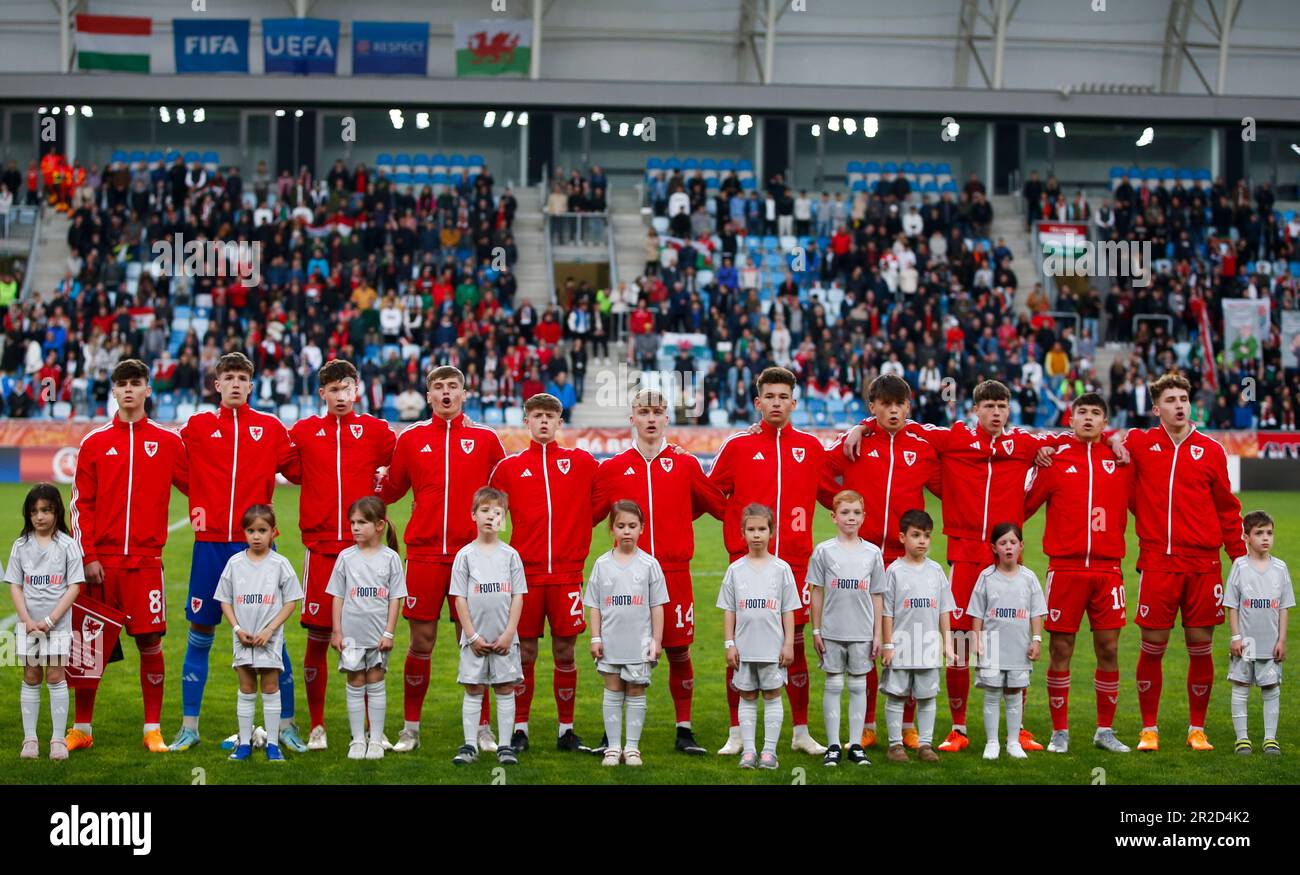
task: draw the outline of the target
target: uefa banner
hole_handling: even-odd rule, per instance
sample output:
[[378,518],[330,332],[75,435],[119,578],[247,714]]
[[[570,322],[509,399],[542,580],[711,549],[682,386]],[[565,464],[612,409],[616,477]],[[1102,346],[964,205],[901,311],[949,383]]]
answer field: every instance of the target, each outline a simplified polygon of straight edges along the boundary
[[427,58],[429,28],[427,23],[354,21],[352,25],[352,75],[405,75],[426,76],[428,71]]
[[501,20],[459,21],[454,24],[454,43],[457,77],[529,74],[531,60],[532,24],[529,20],[507,19]]
[[246,19],[196,19],[173,19],[175,66],[177,73],[232,73],[247,74],[249,70],[249,43],[250,21]]
[[341,23],[337,20],[282,18],[281,19],[262,19],[263,39],[264,73],[286,73],[298,75],[336,75]]

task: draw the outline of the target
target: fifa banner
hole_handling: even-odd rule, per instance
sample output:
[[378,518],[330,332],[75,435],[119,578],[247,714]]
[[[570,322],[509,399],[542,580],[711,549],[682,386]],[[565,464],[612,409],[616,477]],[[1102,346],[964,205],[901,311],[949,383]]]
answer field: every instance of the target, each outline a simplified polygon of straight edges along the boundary
[[506,19],[499,20],[459,21],[454,24],[454,45],[457,75],[463,77],[520,74],[526,76],[530,70],[532,27],[531,20]]
[[84,590],[71,607],[71,623],[72,627],[68,665],[65,669],[69,686],[77,688],[102,677],[106,665],[111,661],[121,632],[127,619],[125,614],[85,594]]
[[1283,367],[1288,370],[1300,370],[1300,311],[1284,310],[1281,314],[1281,355]]
[[339,20],[284,18],[282,19],[262,19],[264,67],[265,73],[286,73],[298,75],[336,75],[337,62],[340,34]]
[[1266,298],[1254,299],[1226,299],[1222,300],[1224,327],[1224,364],[1228,365],[1247,359],[1259,360],[1262,355],[1262,345],[1269,339],[1271,331],[1270,318],[1270,301]]
[[429,27],[427,23],[410,23],[354,21],[352,25],[352,75],[405,75],[426,76],[428,71],[427,58]]
[[216,19],[194,18],[190,19],[173,19],[175,67],[177,73],[234,73],[247,74],[249,70],[249,43],[250,21],[246,19]]

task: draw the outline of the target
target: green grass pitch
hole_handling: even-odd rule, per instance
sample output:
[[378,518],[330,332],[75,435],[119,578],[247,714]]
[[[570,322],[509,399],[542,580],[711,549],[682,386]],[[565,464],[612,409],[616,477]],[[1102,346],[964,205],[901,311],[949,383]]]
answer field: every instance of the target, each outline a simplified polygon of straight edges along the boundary
[[[1110,755],[1091,747],[1093,657],[1086,625],[1076,646],[1071,703],[1072,749],[1066,756],[1034,752],[1026,762],[982,762],[982,695],[973,690],[969,713],[972,748],[933,763],[886,764],[881,746],[869,751],[874,767],[825,769],[817,758],[791,752],[788,708],[776,772],[740,772],[733,757],[689,758],[673,750],[674,722],[665,662],[656,669],[642,746],[645,767],[605,769],[594,755],[557,753],[549,645],[542,642],[531,722],[533,747],[503,779],[510,784],[732,784],[814,783],[1235,784],[1298,783],[1300,772],[1300,707],[1284,684],[1280,737],[1286,753],[1279,759],[1258,754],[1262,726],[1259,693],[1252,691],[1250,721],[1258,752],[1250,759],[1234,755],[1227,682],[1228,636],[1225,629],[1216,634],[1216,676],[1207,729],[1216,751],[1194,754],[1183,745],[1187,715],[1185,650],[1176,629],[1167,656],[1161,717],[1164,745],[1159,754]],[[94,747],[57,764],[43,758],[49,723],[48,698],[43,699],[41,720],[42,760],[20,761],[19,668],[4,666],[0,688],[0,784],[485,783],[502,780],[493,757],[466,768],[449,762],[460,742],[460,688],[455,684],[456,651],[444,613],[433,658],[433,678],[423,714],[422,747],[407,755],[389,754],[382,762],[346,760],[347,727],[342,677],[331,671],[327,703],[330,750],[289,756],[286,764],[272,765],[258,755],[246,763],[230,763],[216,742],[235,730],[235,674],[229,667],[230,630],[218,631],[202,716],[203,743],[183,754],[150,754],[141,747],[141,706],[135,647],[126,642],[126,661],[110,666],[98,698]],[[727,720],[721,614],[713,605],[727,562],[718,522],[706,517],[696,523],[696,616],[694,725],[700,741],[713,751],[725,740]],[[170,633],[164,639],[167,675],[163,730],[169,741],[180,721],[180,670],[187,636],[184,614],[192,536],[187,526],[172,533],[165,554]],[[1300,569],[1300,494],[1243,493],[1244,508],[1269,510],[1277,520],[1277,555]],[[1131,622],[1121,637],[1121,698],[1114,726],[1122,739],[1136,746],[1139,720],[1134,674],[1140,636]],[[583,636],[579,639],[577,730],[590,744],[601,737],[601,686]],[[297,526],[298,489],[281,486],[276,501],[282,534],[278,546],[301,573],[302,549]],[[402,668],[408,634],[401,623],[388,682],[387,733],[394,739],[402,724]],[[1045,686],[1046,652],[1035,670],[1025,723],[1044,743],[1050,732]],[[299,724],[306,735],[307,705],[300,671],[306,638],[296,622],[289,621],[289,650],[295,662]],[[822,679],[809,641],[811,686],[810,728],[824,742],[821,712]],[[11,515],[4,543],[18,534],[24,485],[0,485],[0,499]],[[1043,579],[1042,514],[1028,524],[1026,562]],[[1130,520],[1129,557],[1124,564],[1131,618],[1137,600],[1136,545]],[[816,515],[815,534],[818,541],[834,533],[827,513]],[[941,693],[935,734],[941,738],[948,728],[947,704]],[[392,508],[392,517],[400,529],[409,517],[410,497]],[[592,559],[610,546],[604,528],[594,531]],[[185,498],[175,493],[170,518],[185,518]],[[0,618],[13,614],[8,586],[0,597]],[[931,555],[942,561],[945,542],[937,532]],[[883,699],[877,717],[884,736]],[[1290,641],[1300,644],[1293,625]]]

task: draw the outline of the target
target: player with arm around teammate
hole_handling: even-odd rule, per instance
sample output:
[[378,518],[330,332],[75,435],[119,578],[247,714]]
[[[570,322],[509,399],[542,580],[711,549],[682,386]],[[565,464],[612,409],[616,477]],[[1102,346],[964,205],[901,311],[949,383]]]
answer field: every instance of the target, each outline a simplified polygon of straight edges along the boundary
[[1262,688],[1264,732],[1263,752],[1268,755],[1281,755],[1281,748],[1277,736],[1280,708],[1281,663],[1285,660],[1289,608],[1295,607],[1295,596],[1287,565],[1271,554],[1274,529],[1273,519],[1262,510],[1246,514],[1243,521],[1248,553],[1234,561],[1224,592],[1224,600],[1231,632],[1231,658],[1228,679],[1232,684],[1231,713],[1237,738],[1235,748],[1237,754],[1248,755],[1254,751],[1249,738],[1247,717],[1250,686]]
[[522,558],[512,547],[500,540],[499,534],[508,511],[508,496],[499,490],[484,485],[471,497],[472,517],[478,533],[475,539],[458,550],[452,562],[449,593],[453,599],[461,631],[459,664],[457,680],[465,689],[462,705],[463,743],[452,760],[455,765],[466,765],[478,760],[480,746],[482,701],[489,685],[497,692],[499,737],[494,749],[500,765],[517,765],[517,752],[510,746],[515,718],[515,685],[523,678],[517,629],[527,588]]
[[1001,707],[1005,700],[1007,724],[1007,753],[1014,759],[1026,759],[1027,755],[1020,742],[1020,727],[1023,716],[1023,690],[1029,686],[1033,663],[1040,656],[1043,616],[1048,613],[1041,587],[1034,572],[1019,563],[1023,548],[1023,535],[1017,523],[1003,522],[995,525],[990,535],[995,561],[982,572],[974,587],[969,604],[977,663],[976,685],[985,690],[984,715],[986,733],[985,760],[995,760],[999,757],[998,729]]
[[[325,592],[334,598],[332,606],[333,623],[331,644],[339,653],[339,671],[347,676],[347,708],[352,737],[348,752],[348,759],[382,759],[385,751],[382,742],[386,705],[385,677],[400,605],[406,594],[397,536],[382,501],[373,494],[354,501],[347,513],[355,544],[339,554]],[[369,738],[367,743],[364,729],[367,716],[369,720]]]
[[860,744],[868,705],[868,673],[878,652],[878,643],[873,639],[883,607],[884,566],[880,549],[859,536],[863,515],[863,496],[847,488],[833,498],[837,536],[817,544],[810,558],[807,579],[811,587],[811,613],[814,647],[826,676],[822,709],[828,738],[824,766],[838,767],[842,751],[839,741],[841,700],[846,674],[849,693],[849,745],[845,756],[851,765],[871,765]]
[[[607,742],[602,764],[606,766],[641,766],[640,738],[646,715],[646,691],[661,651],[664,626],[664,605],[670,601],[663,571],[655,557],[638,548],[638,541],[644,528],[644,516],[637,503],[623,498],[612,505],[608,523],[615,547],[595,560],[584,597],[584,604],[590,609],[591,653],[604,682],[603,713]],[[626,743],[622,739],[624,708],[626,708]]]
[[65,670],[71,651],[72,626],[70,612],[84,578],[81,554],[68,531],[61,492],[51,483],[39,483],[29,491],[22,506],[23,527],[11,550],[3,579],[9,584],[16,616],[16,655],[23,660],[24,672],[20,698],[23,729],[22,759],[33,759],[38,756],[37,723],[41,701],[40,685],[43,678],[49,690],[52,728],[49,752],[50,760],[65,760],[69,754],[65,738],[69,701]]
[[[739,765],[742,769],[760,768],[773,770],[779,767],[776,751],[784,717],[781,692],[786,682],[786,669],[794,660],[794,612],[801,603],[790,566],[767,551],[775,523],[770,508],[753,503],[740,512],[740,525],[748,552],[729,565],[715,606],[724,610],[724,635],[728,666],[733,672],[733,685],[740,695],[739,718],[742,747]],[[758,695],[761,690],[764,701],[763,751],[760,758],[756,749]]]
[[882,667],[881,690],[887,695],[886,712],[889,741],[887,760],[901,763],[910,761],[903,743],[902,723],[904,707],[909,697],[915,699],[918,730],[918,758],[925,762],[937,762],[939,758],[932,745],[940,674],[945,658],[951,664],[955,657],[950,615],[954,605],[950,583],[942,568],[927,556],[934,521],[925,510],[914,509],[904,513],[900,519],[900,538],[906,552],[886,569],[882,600],[880,647]]
[[270,548],[278,534],[274,510],[269,505],[252,505],[242,515],[240,523],[247,545],[246,549],[229,557],[212,597],[221,605],[222,614],[233,630],[234,667],[237,673],[239,688],[237,700],[238,742],[229,759],[239,761],[251,757],[253,726],[258,687],[262,694],[264,724],[267,735],[266,755],[269,762],[284,762],[284,757],[278,745],[281,701],[278,681],[284,668],[284,624],[296,611],[303,595],[296,573],[288,559]]

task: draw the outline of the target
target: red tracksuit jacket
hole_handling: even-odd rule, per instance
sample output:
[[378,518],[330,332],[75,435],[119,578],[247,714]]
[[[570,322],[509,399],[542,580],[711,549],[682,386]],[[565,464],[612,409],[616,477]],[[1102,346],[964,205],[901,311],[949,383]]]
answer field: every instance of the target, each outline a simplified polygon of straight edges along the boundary
[[646,528],[639,546],[655,557],[665,570],[687,570],[694,553],[693,520],[711,510],[721,512],[724,500],[717,488],[705,475],[699,460],[665,441],[654,457],[647,460],[636,446],[601,462],[596,475],[592,503],[593,525],[600,525],[607,520],[611,506],[615,501],[629,499],[637,503],[645,516]]
[[728,438],[719,449],[708,477],[727,499],[723,513],[712,512],[723,521],[725,547],[733,558],[748,551],[743,536],[741,515],[745,506],[756,501],[772,509],[777,522],[775,536],[769,546],[771,553],[798,568],[806,567],[813,548],[812,525],[817,502],[829,500],[823,490],[826,451],[818,437],[788,425],[779,430],[763,421],[760,434],[741,432]]
[[[899,521],[903,513],[912,509],[925,509],[924,489],[942,498],[940,461],[937,452],[924,438],[905,429],[893,436],[881,428],[863,438],[857,459],[850,461],[843,454],[843,435],[827,452],[827,488],[833,493],[843,489],[852,489],[863,495],[865,516],[859,535],[884,550],[892,559],[902,555],[903,549],[899,539]],[[842,476],[842,484],[837,484],[834,478]]]
[[278,418],[245,405],[235,409],[220,406],[216,412],[194,413],[180,431],[190,460],[192,487],[189,493],[189,513],[196,540],[211,542],[243,542],[245,538],[240,522],[244,511],[252,504],[272,504],[276,472],[290,469],[293,459],[293,447],[286,428]]
[[462,414],[449,423],[437,416],[409,427],[398,436],[391,463],[378,491],[383,501],[390,505],[412,489],[414,501],[411,517],[403,535],[408,557],[452,563],[458,550],[476,537],[477,528],[471,516],[473,492],[487,484],[491,472],[506,455],[497,433]]
[[1245,554],[1240,503],[1231,490],[1224,447],[1194,427],[1181,443],[1176,445],[1162,425],[1146,430],[1130,430],[1124,439],[1136,471],[1135,514],[1140,547],[1138,569],[1144,571],[1198,571],[1218,567],[1220,545],[1233,560]]
[[115,415],[111,421],[87,434],[80,443],[71,501],[71,528],[86,563],[97,561],[108,567],[158,567],[168,533],[171,485],[187,493],[190,480],[187,453],[180,435],[147,418],[130,424]]
[[361,497],[374,494],[376,470],[391,462],[396,436],[386,421],[354,411],[345,417],[337,417],[330,413],[306,418],[297,422],[289,432],[294,448],[294,458],[284,476],[292,482],[301,484],[299,523],[305,547],[334,556],[353,544],[347,513],[350,505]]
[[554,441],[544,445],[531,440],[527,449],[505,457],[491,473],[489,484],[508,493],[512,521],[510,543],[522,558],[529,587],[581,583],[592,536],[591,515],[592,492],[598,464],[590,453],[583,449],[559,447]]
[[1109,446],[1103,441],[1086,444],[1072,436],[1058,443],[1052,466],[1044,468],[1031,467],[1025,482],[1025,509],[1027,518],[1046,502],[1047,506],[1043,546],[1052,569],[1083,569],[1118,570],[1126,551],[1126,531],[1128,511],[1133,495],[1134,465],[1118,465]]
[[1007,521],[1022,524],[1025,516],[1024,483],[1038,450],[1059,440],[1056,435],[1036,434],[1017,428],[1004,428],[1002,435],[993,437],[977,425],[972,427],[963,422],[945,427],[908,422],[907,429],[925,438],[939,452],[943,485],[943,527],[947,540],[947,560],[989,564],[988,538],[996,523]]

